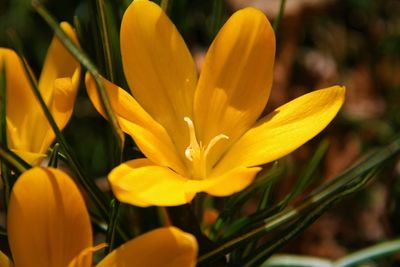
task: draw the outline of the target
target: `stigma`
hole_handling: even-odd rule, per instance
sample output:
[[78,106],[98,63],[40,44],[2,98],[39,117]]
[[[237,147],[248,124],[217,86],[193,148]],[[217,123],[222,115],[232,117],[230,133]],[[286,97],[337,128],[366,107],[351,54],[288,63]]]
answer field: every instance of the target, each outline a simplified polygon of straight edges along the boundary
[[227,140],[230,138],[224,134],[219,134],[213,137],[205,147],[202,142],[197,140],[194,124],[192,120],[188,117],[184,117],[184,121],[187,123],[189,132],[189,142],[190,142],[188,146],[185,150],[185,156],[187,160],[191,162],[192,168],[191,167],[192,173],[192,179],[206,179],[208,170],[207,161],[207,157],[212,149],[219,141],[223,140]]

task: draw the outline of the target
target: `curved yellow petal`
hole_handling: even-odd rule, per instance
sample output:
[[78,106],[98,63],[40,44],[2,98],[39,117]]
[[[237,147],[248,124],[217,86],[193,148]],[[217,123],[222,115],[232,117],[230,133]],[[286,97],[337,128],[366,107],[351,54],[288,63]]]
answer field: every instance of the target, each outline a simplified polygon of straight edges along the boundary
[[[76,90],[79,84],[79,77],[81,68],[79,63],[72,55],[64,46],[59,40],[58,37],[54,36],[48,49],[38,84],[41,94],[44,99],[46,103],[50,103],[53,93],[54,82],[60,78],[69,78],[73,81],[71,85]],[[79,45],[77,38],[73,28],[66,22],[63,22],[59,25],[74,42],[75,44]]]
[[43,159],[46,158],[47,154],[38,153],[34,153],[27,151],[22,150],[18,150],[12,149],[12,151],[25,161],[32,166],[39,166]]
[[245,8],[233,14],[220,31],[208,51],[195,95],[194,106],[194,120],[199,137],[203,144],[207,144],[211,139],[220,134],[228,135],[230,142],[221,142],[218,149],[214,149],[213,162],[215,162],[224,150],[253,125],[262,112],[267,102],[270,92],[272,82],[275,51],[275,37],[272,27],[263,13],[255,8]]
[[68,267],[88,267],[90,266],[86,264],[92,259],[93,252],[95,252],[108,246],[107,245],[106,243],[101,243],[98,245],[93,247],[89,247],[85,249],[78,255],[69,263]]
[[36,148],[41,145],[33,142],[34,133],[32,131],[33,127],[33,118],[31,117],[41,112],[37,101],[33,93],[28,79],[25,73],[21,60],[13,50],[5,48],[0,48],[0,70],[5,63],[6,77],[6,102],[6,111],[8,144],[9,148],[22,151],[35,152],[41,152]]
[[124,244],[107,255],[96,267],[127,267],[131,266],[140,267],[146,267],[150,266],[155,267],[194,267],[196,263],[196,259],[198,247],[195,237],[190,234],[186,233],[175,227],[166,227],[150,231]]
[[[116,115],[122,130],[131,136],[144,154],[152,161],[162,166],[167,166],[179,173],[185,173],[184,166],[176,151],[176,149],[165,129],[158,123],[138,104],[134,98],[121,88],[103,78],[103,84],[107,92],[113,109]],[[95,83],[92,77],[86,73],[86,86],[88,94],[95,107],[104,117],[106,116],[96,90]]]
[[220,197],[224,196],[228,196],[233,194],[242,190],[252,183],[255,178],[257,174],[263,168],[257,167],[248,168],[246,167],[238,167],[220,175],[212,176],[204,181],[206,183],[204,191],[211,195]]
[[145,207],[153,205],[162,206],[175,206],[189,203],[193,198],[196,192],[189,191],[187,185],[188,179],[176,173],[168,168],[156,165],[147,159],[136,159],[121,164],[112,170],[108,177],[113,192],[117,199],[122,202],[138,206]]
[[[57,169],[36,167],[23,173],[14,185],[10,199],[7,224],[9,242],[13,257],[16,266],[45,267],[66,266],[84,249],[92,245],[92,234],[89,216],[83,199],[77,187],[69,176]],[[85,266],[90,266],[92,259],[87,259]]]
[[12,262],[5,254],[0,251],[0,267],[12,267],[14,266]]
[[182,154],[188,143],[188,137],[187,126],[183,120],[185,116],[192,117],[193,97],[197,81],[197,75],[194,63],[190,53],[184,41],[175,27],[159,6],[152,2],[136,0],[126,10],[121,23],[121,52],[124,72],[132,93],[135,98],[140,104],[153,118],[164,126]]
[[[55,137],[47,120],[39,104],[34,95],[28,78],[24,70],[21,60],[14,51],[4,48],[0,48],[0,63],[4,60],[6,68],[7,94],[7,121],[9,148],[25,152],[42,154],[46,153],[48,148],[53,141]],[[76,93],[79,85],[80,69],[80,65],[61,44],[56,37],[54,38],[49,48],[38,86],[42,95],[59,127],[63,129],[71,116]],[[61,27],[69,34],[71,38],[77,42],[77,40],[72,28],[66,23],[61,23]],[[28,157],[23,159],[29,161]]]
[[[46,103],[57,125],[61,130],[65,127],[71,117],[80,80],[81,70],[80,64],[55,36],[52,41],[48,50],[38,85],[42,96]],[[43,113],[40,113],[40,118],[38,118],[35,126],[36,132],[36,143],[41,143],[39,151],[43,153],[47,151],[48,148],[54,140],[55,136]],[[67,22],[63,22],[59,25],[78,46],[79,44],[74,30]]]
[[215,173],[223,173],[238,165],[245,166],[256,166],[270,162],[288,154],[312,138],[325,128],[337,114],[344,101],[345,95],[345,87],[335,86],[328,88],[319,90],[303,95],[280,107],[259,121],[234,144],[216,167]]

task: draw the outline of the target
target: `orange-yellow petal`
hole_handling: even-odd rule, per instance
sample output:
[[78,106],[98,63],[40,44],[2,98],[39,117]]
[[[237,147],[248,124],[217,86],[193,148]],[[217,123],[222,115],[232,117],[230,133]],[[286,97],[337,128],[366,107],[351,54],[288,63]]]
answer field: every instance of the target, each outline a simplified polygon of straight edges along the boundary
[[157,229],[144,234],[124,244],[107,255],[96,267],[128,267],[132,266],[139,267],[194,267],[196,263],[196,259],[198,247],[195,237],[174,227],[166,227]]
[[14,266],[12,262],[5,254],[0,251],[0,267],[12,267]]
[[344,101],[345,95],[345,88],[338,86],[328,88],[319,90],[303,95],[280,107],[259,121],[234,144],[217,166],[215,172],[218,173],[223,173],[238,165],[245,166],[256,166],[270,162],[288,154],[312,138],[325,128],[337,114]]
[[0,48],[0,70],[5,63],[6,77],[6,110],[8,145],[11,149],[34,152],[40,152],[36,149],[42,144],[35,144],[32,139],[33,135],[32,130],[33,121],[31,116],[35,116],[41,111],[37,101],[33,93],[28,79],[25,73],[21,60],[13,50],[5,48]]
[[[178,155],[175,147],[165,129],[158,123],[138,104],[134,98],[121,88],[103,78],[103,84],[107,92],[114,112],[123,131],[130,135],[144,154],[152,161],[160,165],[169,167],[180,173],[184,173],[184,166],[181,159]],[[91,76],[87,73],[86,78],[86,86],[88,94],[95,107],[104,117],[106,116],[96,90],[95,83]]]
[[[59,40],[58,37],[54,36],[48,49],[38,84],[41,94],[44,99],[46,103],[50,103],[53,93],[54,82],[58,79],[63,78],[71,78],[71,85],[76,90],[79,84],[79,77],[81,68],[79,63],[72,55],[64,46]],[[63,22],[59,25],[73,41],[77,45],[79,45],[76,34],[70,24]]]
[[88,267],[90,266],[86,264],[92,259],[93,252],[95,252],[103,248],[107,247],[107,244],[105,243],[101,243],[98,245],[93,247],[89,247],[85,249],[78,255],[69,263],[68,267]]
[[[11,149],[32,153],[44,154],[53,141],[55,137],[47,120],[37,100],[33,93],[29,80],[24,70],[21,60],[14,51],[4,48],[0,48],[0,65],[3,60],[6,66],[7,98],[7,114],[8,144]],[[38,86],[42,95],[50,110],[59,128],[63,129],[71,116],[77,89],[79,85],[80,65],[61,44],[56,37],[55,37],[50,45]],[[73,40],[77,41],[76,37],[71,27],[66,23],[62,23],[61,26]],[[27,157],[25,160],[30,161]]]
[[211,139],[220,134],[229,136],[229,142],[221,142],[213,149],[212,162],[215,162],[224,150],[253,125],[265,107],[269,96],[272,82],[275,51],[275,37],[272,27],[263,13],[255,8],[245,8],[233,14],[220,31],[208,51],[195,95],[194,110],[194,121],[199,139],[206,145]]
[[32,166],[39,166],[43,159],[46,158],[47,155],[46,154],[38,153],[34,153],[27,151],[22,150],[18,150],[12,149],[12,151],[25,161]]
[[[39,81],[38,86],[42,96],[46,103],[58,127],[62,129],[66,126],[72,114],[76,96],[80,81],[81,69],[80,64],[62,44],[56,35],[50,44]],[[47,120],[41,112],[35,126],[35,131],[36,143],[41,143],[39,151],[43,153],[46,152],[48,148],[54,140],[55,136]],[[66,22],[63,22],[59,25],[75,43],[79,45],[74,29]]]
[[220,197],[224,196],[228,196],[240,191],[247,187],[255,178],[257,174],[262,168],[258,167],[246,168],[248,167],[236,167],[229,171],[220,175],[212,176],[203,182],[206,183],[204,191],[211,195]]
[[[74,182],[68,175],[57,169],[36,167],[23,173],[14,185],[10,199],[7,224],[9,242],[13,257],[16,266],[43,267],[66,266],[84,249],[92,245],[92,234],[89,216],[83,198]],[[87,258],[85,266],[90,266],[92,260]]]
[[124,72],[132,93],[135,98],[140,104],[153,118],[164,126],[182,154],[187,145],[188,137],[187,126],[183,120],[184,116],[192,117],[193,97],[197,81],[197,75],[194,63],[190,53],[184,41],[175,27],[159,6],[152,2],[136,0],[126,10],[123,17],[121,27],[121,52]]
[[192,192],[186,187],[189,180],[166,167],[159,166],[146,159],[136,159],[121,164],[112,170],[108,177],[110,183],[114,194],[119,201],[138,206],[145,207],[153,205],[162,206],[174,206],[189,203],[193,198],[196,192]]

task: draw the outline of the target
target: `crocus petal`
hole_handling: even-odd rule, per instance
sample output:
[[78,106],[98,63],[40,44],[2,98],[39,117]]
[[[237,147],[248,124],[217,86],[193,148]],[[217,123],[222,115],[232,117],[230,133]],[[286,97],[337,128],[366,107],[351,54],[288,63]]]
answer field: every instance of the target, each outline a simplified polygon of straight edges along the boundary
[[183,120],[185,116],[192,117],[193,97],[197,81],[197,75],[194,63],[189,51],[178,31],[159,6],[152,2],[136,0],[126,10],[123,17],[121,27],[121,52],[124,72],[133,95],[140,104],[151,116],[165,127],[173,140],[177,145],[182,154],[188,143],[188,135],[187,126]]
[[[72,55],[63,45],[59,40],[58,37],[54,36],[50,45],[48,49],[38,84],[42,96],[46,102],[46,103],[50,103],[53,93],[54,82],[60,78],[69,78],[73,81],[70,86],[76,90],[79,84],[80,64]],[[75,44],[79,45],[76,35],[72,27],[67,23],[67,22],[63,22],[59,25],[74,42]]]
[[127,267],[131,266],[140,267],[145,267],[149,266],[156,267],[194,267],[195,265],[197,252],[198,249],[195,237],[174,227],[166,227],[157,229],[144,234],[124,244],[105,257],[96,267]]
[[[28,78],[24,70],[21,60],[14,51],[0,47],[0,61],[4,60],[6,68],[7,94],[7,110],[8,146],[12,149],[33,153],[44,154],[54,139],[54,135],[48,122],[39,104],[34,95]],[[64,128],[71,115],[77,89],[79,84],[80,68],[79,64],[60,43],[55,37],[49,48],[38,87],[60,129]],[[61,26],[73,40],[77,41],[72,29],[67,23],[62,23]],[[25,160],[30,161],[27,157]]]
[[248,167],[236,167],[227,172],[222,174],[218,176],[212,176],[202,182],[206,183],[204,191],[211,195],[220,197],[224,196],[228,196],[240,191],[247,187],[253,181],[257,174],[262,168],[258,167],[246,168]]
[[[123,131],[130,135],[144,154],[152,161],[160,165],[169,167],[180,173],[184,173],[184,167],[182,161],[177,154],[176,149],[165,129],[157,122],[138,104],[134,98],[121,88],[103,78],[103,84],[107,92],[114,112]],[[95,82],[91,76],[87,73],[86,78],[86,86],[89,97],[97,110],[105,117],[106,116],[97,93]]]
[[35,152],[40,152],[33,149],[39,146],[39,144],[34,144],[31,139],[33,135],[32,128],[32,121],[30,115],[37,114],[41,112],[37,101],[33,93],[28,79],[25,73],[21,60],[16,53],[12,50],[4,48],[0,48],[0,70],[4,61],[6,72],[6,105],[6,109],[8,146],[12,149]]
[[107,245],[106,243],[102,243],[98,245],[93,247],[89,247],[85,249],[78,255],[69,263],[68,267],[88,267],[90,266],[86,264],[92,259],[93,252],[95,252],[103,248],[107,247]]
[[[77,187],[69,176],[59,170],[50,168],[44,169],[37,167],[23,173],[14,185],[9,204],[8,219],[8,238],[14,261],[16,266],[44,267],[63,266],[68,266],[72,259],[84,249],[92,245],[92,236],[89,216],[82,197]],[[85,266],[90,266],[92,259],[87,259]]]
[[22,150],[18,150],[12,149],[12,151],[25,161],[32,166],[38,166],[47,155],[46,154],[38,153],[34,153]]
[[219,155],[223,152],[225,148],[252,126],[263,110],[268,99],[272,82],[275,47],[275,37],[271,26],[264,14],[259,10],[252,8],[246,8],[233,14],[220,31],[208,51],[195,95],[194,110],[194,117],[199,139],[205,144],[217,135],[224,134],[228,136],[230,142],[219,142]]
[[233,145],[217,166],[215,172],[225,172],[233,167],[237,165],[248,166],[254,166],[264,164],[275,160],[288,154],[309,140],[323,130],[336,115],[344,101],[345,90],[343,87],[336,86],[319,90],[303,95],[280,107],[262,119]]
[[[81,68],[79,63],[72,55],[62,44],[55,35],[50,45],[46,57],[38,85],[42,96],[46,103],[57,125],[60,129],[64,128],[71,117],[80,80]],[[54,139],[55,135],[43,113],[41,111],[39,118],[36,118],[35,132],[34,139],[36,139],[35,143],[41,143],[39,151],[43,153],[47,151]],[[79,44],[76,35],[72,27],[67,22],[63,22],[59,25],[78,46]]]
[[13,267],[13,263],[12,262],[5,254],[0,251],[0,266],[3,267]]
[[188,203],[193,199],[195,192],[188,191],[187,185],[188,179],[181,176],[168,168],[156,165],[147,159],[136,159],[121,164],[112,170],[108,177],[110,183],[114,194],[119,201],[138,206],[145,207],[153,205],[162,206],[174,206]]

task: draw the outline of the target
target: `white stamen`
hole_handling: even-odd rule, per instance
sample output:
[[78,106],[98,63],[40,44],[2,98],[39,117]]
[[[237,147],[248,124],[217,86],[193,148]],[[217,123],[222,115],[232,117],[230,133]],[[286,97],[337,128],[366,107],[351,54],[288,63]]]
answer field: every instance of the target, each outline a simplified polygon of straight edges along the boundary
[[196,135],[193,121],[188,117],[184,117],[184,121],[188,124],[190,141],[189,145],[185,150],[185,155],[188,160],[192,163],[192,174],[194,179],[202,179],[206,177],[207,173],[207,157],[211,150],[219,141],[224,139],[228,140],[230,138],[224,134],[220,134],[212,138],[206,147],[203,146],[201,142],[198,142]]
[[224,139],[228,140],[229,138],[228,136],[223,134],[220,134],[216,136],[211,139],[205,150],[204,155],[206,157],[210,151],[212,147],[214,147],[220,140]]
[[184,117],[184,121],[188,124],[189,131],[189,135],[190,141],[189,145],[186,149],[185,152],[185,156],[191,161],[193,161],[193,157],[194,151],[199,149],[200,147],[197,141],[194,125],[192,120],[188,117]]

